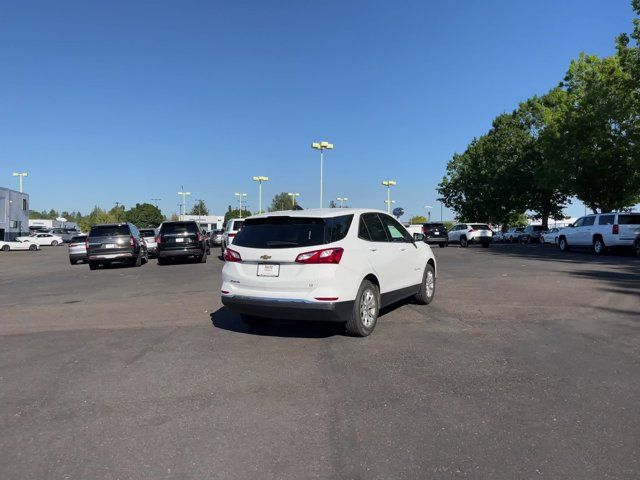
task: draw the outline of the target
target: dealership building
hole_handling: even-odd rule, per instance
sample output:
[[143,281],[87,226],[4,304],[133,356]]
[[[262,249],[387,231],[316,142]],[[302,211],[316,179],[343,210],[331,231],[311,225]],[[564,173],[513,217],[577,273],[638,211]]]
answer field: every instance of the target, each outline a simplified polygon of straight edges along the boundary
[[0,187],[0,240],[10,241],[23,234],[28,234],[29,230],[29,194],[2,187]]

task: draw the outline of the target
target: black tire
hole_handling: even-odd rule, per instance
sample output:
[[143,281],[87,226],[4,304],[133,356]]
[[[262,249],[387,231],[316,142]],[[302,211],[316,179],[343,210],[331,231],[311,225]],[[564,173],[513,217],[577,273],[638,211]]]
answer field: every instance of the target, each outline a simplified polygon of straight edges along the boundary
[[[353,336],[365,337],[371,334],[375,328],[379,312],[379,293],[377,287],[368,280],[364,280],[359,288],[351,315],[345,326],[347,333]],[[370,311],[373,307],[373,312]],[[365,322],[364,318],[368,319]]]
[[435,272],[433,266],[427,263],[423,276],[422,282],[418,293],[414,296],[414,300],[419,304],[424,305],[428,305],[433,300],[435,293],[436,285],[436,281]]
[[207,253],[203,253],[203,255],[199,257],[198,258],[199,263],[206,263],[207,261]]
[[70,264],[73,265],[77,265],[78,261],[76,260],[71,260],[70,258]]
[[634,244],[634,252],[637,257],[640,258],[640,239],[637,239]]
[[140,267],[142,264],[142,255],[139,254],[132,262],[132,266],[135,267]]
[[36,251],[37,249],[37,245],[33,244],[29,246],[29,250],[32,251]]
[[606,249],[606,247],[603,240],[601,236],[595,236],[593,239],[592,250],[595,255],[601,255],[605,253]]
[[97,270],[99,266],[99,263],[94,261],[88,261],[90,270]]
[[559,249],[561,252],[565,252],[569,251],[569,245],[565,237],[560,237],[558,240],[558,245]]
[[447,246],[447,242],[441,242],[440,244],[439,242],[439,247],[442,248],[448,247]]
[[5,245],[2,246],[2,251],[6,252],[10,250],[10,246],[5,244]]
[[489,242],[484,242],[480,245],[482,245],[482,247],[487,248],[489,248],[490,244]]
[[54,239],[51,243],[51,246],[55,246],[54,247],[58,245],[58,242],[55,240]]
[[468,241],[465,235],[460,238],[460,246],[463,248],[467,248],[468,246]]
[[166,265],[167,263],[166,259],[162,257],[158,257],[157,260],[158,265]]

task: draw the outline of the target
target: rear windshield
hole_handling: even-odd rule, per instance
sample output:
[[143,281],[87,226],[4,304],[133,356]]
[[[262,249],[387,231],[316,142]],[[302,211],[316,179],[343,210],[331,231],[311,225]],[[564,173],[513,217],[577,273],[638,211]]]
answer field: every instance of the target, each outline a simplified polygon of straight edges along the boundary
[[117,236],[124,235],[130,235],[129,226],[125,224],[123,225],[101,225],[92,227],[89,236],[92,237]]
[[195,222],[167,222],[162,224],[161,230],[163,235],[177,235],[187,233],[196,234],[199,232],[199,228]]
[[444,224],[442,223],[425,223],[422,225],[426,228],[444,228]]
[[542,231],[546,229],[543,226],[539,225],[537,226],[531,226],[532,231]]
[[640,225],[640,214],[619,214],[618,217],[618,223],[621,225]]
[[346,236],[354,215],[345,215],[340,217],[322,218],[309,218],[278,216],[246,220],[243,227],[234,239],[233,244],[239,246],[253,248],[288,248],[305,247],[328,244],[341,240]]
[[86,237],[87,236],[75,236],[71,238],[70,243],[80,243],[85,241]]
[[231,230],[234,231],[240,230],[243,226],[245,222],[243,221],[234,221],[232,225],[232,226]]
[[140,231],[140,235],[144,237],[148,237],[155,236],[155,231],[152,229],[141,229]]
[[484,224],[472,224],[471,227],[478,230],[490,230],[490,228],[488,225]]

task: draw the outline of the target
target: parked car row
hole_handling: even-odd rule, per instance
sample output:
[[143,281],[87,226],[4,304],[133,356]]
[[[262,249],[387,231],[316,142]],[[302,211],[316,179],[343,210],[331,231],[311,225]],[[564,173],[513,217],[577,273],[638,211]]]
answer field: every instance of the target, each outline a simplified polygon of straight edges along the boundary
[[640,234],[640,213],[632,212],[619,212],[588,215],[577,219],[575,223],[568,227],[560,229],[557,233],[558,237],[557,243],[560,250],[564,252],[572,248],[590,248],[594,254],[600,255],[610,248],[623,248],[636,249],[637,239]]
[[35,251],[40,249],[40,246],[36,243],[25,240],[21,241],[0,241],[0,251],[6,252],[13,251]]

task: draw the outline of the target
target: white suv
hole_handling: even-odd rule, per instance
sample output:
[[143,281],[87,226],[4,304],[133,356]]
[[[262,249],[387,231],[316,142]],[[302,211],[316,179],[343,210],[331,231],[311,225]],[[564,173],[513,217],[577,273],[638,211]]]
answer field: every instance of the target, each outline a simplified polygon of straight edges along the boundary
[[620,213],[608,213],[588,215],[580,218],[571,226],[562,229],[557,233],[559,249],[564,252],[571,247],[590,247],[596,255],[603,254],[608,247],[632,247],[636,236],[636,232],[640,230],[640,213],[630,212],[622,212]]
[[233,243],[234,238],[243,226],[245,219],[241,218],[233,218],[228,220],[222,236],[221,249],[221,255],[224,259],[224,254],[225,250],[229,244]]
[[349,334],[366,337],[374,330],[380,308],[404,298],[414,296],[418,303],[427,304],[434,298],[436,277],[436,262],[430,247],[420,240],[420,234],[416,240],[397,220],[380,211],[344,208],[276,212],[258,215],[245,219],[244,226],[224,253],[226,262],[222,271],[222,303],[240,314],[246,323],[253,325],[270,318],[305,320],[325,320],[345,323]]
[[459,243],[462,248],[467,247],[469,244],[478,243],[487,249],[492,241],[493,237],[493,232],[487,224],[477,223],[467,223],[456,225],[448,231],[448,243]]

